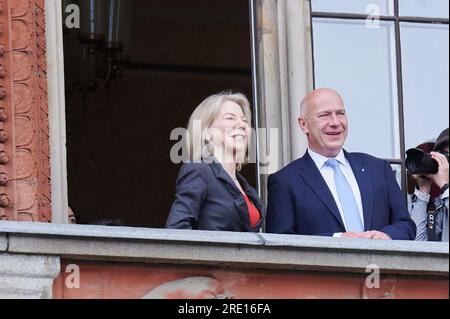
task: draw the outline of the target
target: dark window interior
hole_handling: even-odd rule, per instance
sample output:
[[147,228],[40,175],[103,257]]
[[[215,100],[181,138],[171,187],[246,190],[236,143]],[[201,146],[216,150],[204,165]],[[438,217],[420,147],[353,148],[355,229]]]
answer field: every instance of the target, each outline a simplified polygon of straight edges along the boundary
[[[158,228],[164,226],[175,192],[175,181],[180,165],[173,164],[170,159],[170,150],[177,141],[170,141],[170,133],[174,128],[186,126],[190,114],[205,97],[223,90],[233,90],[245,93],[251,101],[252,94],[249,7],[245,0],[123,0],[124,19],[120,19],[118,38],[106,45],[107,39],[101,33],[87,36],[83,24],[81,29],[64,29],[67,149],[69,204],[75,213],[78,224],[109,224]],[[256,165],[247,165],[243,172],[252,185],[256,186]],[[102,8],[104,21],[108,21],[106,10]],[[86,20],[86,13],[82,11],[82,22]]]

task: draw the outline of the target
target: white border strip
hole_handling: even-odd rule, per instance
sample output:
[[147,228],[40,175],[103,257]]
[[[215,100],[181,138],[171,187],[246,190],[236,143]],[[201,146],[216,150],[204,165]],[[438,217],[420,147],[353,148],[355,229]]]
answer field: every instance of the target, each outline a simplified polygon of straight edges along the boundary
[[65,99],[64,72],[63,36],[62,34],[63,26],[62,9],[61,0],[45,0],[46,13],[47,67],[48,93],[49,123],[50,145],[51,184],[52,200],[52,223],[68,223],[67,165],[66,152]]

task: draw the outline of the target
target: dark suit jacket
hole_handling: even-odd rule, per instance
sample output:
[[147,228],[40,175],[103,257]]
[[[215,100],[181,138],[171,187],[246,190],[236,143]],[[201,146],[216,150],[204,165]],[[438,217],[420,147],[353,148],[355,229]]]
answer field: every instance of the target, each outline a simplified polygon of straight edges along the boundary
[[[269,177],[268,184],[269,195],[267,217],[267,232],[275,233],[331,236],[335,233],[346,232],[345,228],[333,196],[315,163],[307,152],[304,157],[295,161],[283,169]],[[403,194],[397,183],[389,163],[366,154],[356,153],[344,153],[352,168],[360,189],[362,200],[365,231],[376,230],[386,233],[394,240],[415,240],[416,227],[408,212]]]
[[261,220],[256,227],[252,228],[250,224],[250,219],[248,209],[244,197],[229,175],[224,169],[220,163],[216,162],[208,163],[203,162],[201,163],[192,163],[184,164],[180,170],[176,184],[176,197],[171,209],[170,214],[166,223],[167,228],[247,232],[256,232],[260,230],[264,219],[264,208],[256,190],[249,185],[242,175],[237,174],[237,177],[244,191],[260,212],[262,216]]

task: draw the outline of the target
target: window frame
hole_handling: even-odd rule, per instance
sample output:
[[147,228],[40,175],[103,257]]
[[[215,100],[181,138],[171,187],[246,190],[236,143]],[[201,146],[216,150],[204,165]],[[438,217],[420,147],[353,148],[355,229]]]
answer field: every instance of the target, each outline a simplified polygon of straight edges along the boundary
[[48,103],[49,119],[50,158],[51,176],[51,191],[52,223],[57,223],[64,224],[69,222],[68,215],[68,193],[67,170],[66,129],[65,104],[64,54],[63,49],[63,23],[62,6],[63,2],[60,0],[45,0],[45,11],[47,58]]
[[[57,223],[64,224],[69,222],[68,206],[67,155],[66,141],[65,88],[64,65],[63,32],[63,25],[64,21],[63,8],[64,2],[60,0],[45,0],[45,10],[46,35],[48,70],[48,96],[50,139],[51,156],[50,157],[51,177],[52,199],[52,223]],[[256,2],[261,0],[248,0],[249,9],[250,39],[252,75],[253,115],[257,127],[259,122],[259,111],[258,76],[257,71],[258,59],[256,56],[258,38],[257,40]],[[259,162],[259,130],[256,129],[255,143],[256,147],[256,188],[259,194],[262,194],[262,185]]]
[[[404,92],[403,77],[403,65],[401,39],[401,23],[410,22],[408,23],[434,24],[449,25],[449,18],[437,18],[410,16],[400,16],[400,0],[392,0],[394,7],[393,15],[381,15],[379,18],[380,21],[393,22],[394,26],[395,46],[395,55],[396,53],[395,65],[397,77],[398,118],[399,122],[400,154],[400,158],[385,158],[391,165],[401,165],[401,186],[406,195],[407,185],[407,174],[405,162],[406,158],[405,114]],[[354,20],[360,20],[364,21],[368,18],[367,14],[344,13],[332,12],[325,12],[313,11],[311,6],[310,16],[311,22],[312,43],[314,44],[314,19],[318,18],[327,19]],[[315,70],[314,51],[313,54],[313,84],[315,88]]]

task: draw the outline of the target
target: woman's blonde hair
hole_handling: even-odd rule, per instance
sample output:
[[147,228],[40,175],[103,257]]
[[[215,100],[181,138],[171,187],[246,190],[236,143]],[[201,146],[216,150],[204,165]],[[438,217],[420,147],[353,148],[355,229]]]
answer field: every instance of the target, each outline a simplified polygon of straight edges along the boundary
[[[189,133],[189,138],[185,139],[186,144],[184,150],[188,152],[187,157],[191,162],[198,162],[210,156],[214,155],[213,150],[211,137],[209,136],[208,129],[219,114],[222,105],[227,102],[233,102],[237,104],[241,107],[244,114],[247,119],[248,123],[251,123],[251,111],[250,104],[247,98],[244,94],[225,91],[208,97],[195,109],[190,118],[187,130]],[[242,163],[236,167],[240,170]]]

